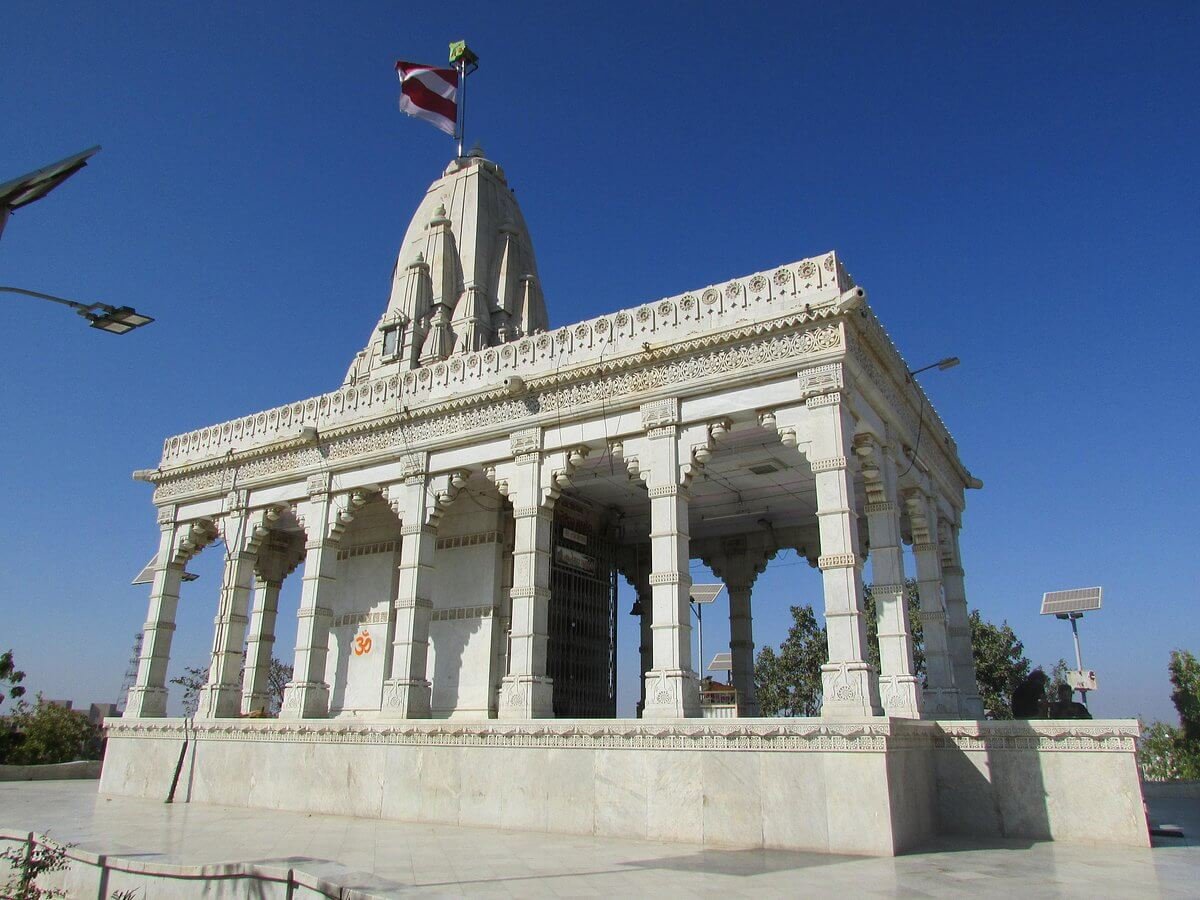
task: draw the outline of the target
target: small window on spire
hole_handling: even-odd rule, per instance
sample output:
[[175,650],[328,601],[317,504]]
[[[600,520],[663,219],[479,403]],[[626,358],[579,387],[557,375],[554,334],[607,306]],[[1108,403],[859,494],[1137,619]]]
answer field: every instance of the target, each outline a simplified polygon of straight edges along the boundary
[[395,357],[399,351],[401,325],[394,325],[384,329],[383,334],[383,356],[385,359]]

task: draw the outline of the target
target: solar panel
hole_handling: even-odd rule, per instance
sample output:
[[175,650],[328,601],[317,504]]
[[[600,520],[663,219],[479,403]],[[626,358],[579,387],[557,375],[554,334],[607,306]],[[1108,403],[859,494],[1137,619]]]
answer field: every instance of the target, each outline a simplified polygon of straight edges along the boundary
[[732,671],[732,661],[730,652],[720,652],[715,654],[707,669],[709,671]]
[[1099,610],[1101,606],[1102,587],[1091,587],[1050,592],[1044,593],[1041,609],[1041,615],[1053,615]]
[[716,584],[706,584],[692,585],[690,591],[690,597],[692,602],[700,604],[710,603],[714,602],[724,589],[724,583],[718,583]]
[[[153,584],[154,571],[157,560],[157,554],[155,554],[143,568],[131,583],[131,585]],[[199,576],[192,573],[184,572],[182,579],[185,582],[195,581]]]

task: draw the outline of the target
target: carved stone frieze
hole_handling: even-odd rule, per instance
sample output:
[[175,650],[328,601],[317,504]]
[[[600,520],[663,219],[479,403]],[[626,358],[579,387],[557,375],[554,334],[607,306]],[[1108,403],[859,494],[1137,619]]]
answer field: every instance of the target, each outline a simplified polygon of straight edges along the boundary
[[567,411],[584,404],[634,396],[638,393],[835,349],[842,347],[842,329],[835,323],[798,331],[786,329],[787,321],[682,343],[665,362],[652,362],[621,360],[549,376],[525,397],[517,399],[495,392],[450,400],[401,417],[391,413],[361,424],[361,432],[325,434],[321,447],[281,448],[249,459],[226,462],[220,456],[197,464],[215,466],[211,470],[162,475],[155,491],[156,502],[183,496],[207,495],[224,484],[234,469],[241,484],[329,463],[342,463],[390,449],[410,452],[414,445],[513,422],[544,412]]
[[678,424],[680,420],[679,400],[675,398],[664,398],[643,404],[640,408],[642,427],[647,430],[661,428]]
[[840,363],[834,363],[803,370],[797,374],[801,401],[812,397],[842,390],[845,386],[844,381],[843,368]]

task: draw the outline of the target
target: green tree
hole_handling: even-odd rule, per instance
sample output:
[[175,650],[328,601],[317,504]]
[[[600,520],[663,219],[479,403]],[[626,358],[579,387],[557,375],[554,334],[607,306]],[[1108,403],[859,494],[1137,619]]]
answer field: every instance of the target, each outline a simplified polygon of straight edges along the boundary
[[207,682],[209,667],[187,667],[182,675],[170,679],[170,683],[183,686],[182,701],[185,717],[194,717],[198,707],[200,690]]
[[16,708],[5,720],[13,739],[6,744],[4,762],[16,765],[41,765],[100,758],[100,731],[84,714],[47,702],[39,694],[36,707],[21,700]]
[[[827,632],[819,623],[812,605],[791,608],[793,622],[778,652],[768,645],[756,657],[755,678],[759,704],[763,715],[808,716],[819,715],[822,696],[821,667],[827,657]],[[973,651],[980,691],[987,709],[993,718],[1012,718],[1012,693],[1030,674],[1030,662],[1024,655],[1022,644],[1006,621],[997,626],[985,620],[977,610],[970,615]],[[918,678],[924,679],[926,669],[918,587],[915,580],[909,579],[905,593],[914,646],[914,671]],[[871,586],[864,589],[868,660],[878,671],[880,662],[876,603]],[[1053,690],[1053,682],[1038,669],[1049,685],[1045,691]],[[1055,675],[1065,678],[1056,665]]]
[[1185,650],[1174,650],[1171,654],[1168,669],[1173,689],[1171,697],[1180,718],[1180,728],[1159,722],[1153,723],[1144,730],[1139,743],[1138,757],[1145,777],[1151,780],[1200,780],[1200,665],[1193,654]]
[[[200,689],[207,683],[209,667],[187,667],[182,675],[170,679],[170,683],[179,685],[184,688],[182,699],[185,716],[194,716],[198,707]],[[277,716],[281,709],[284,689],[291,680],[293,673],[293,667],[284,663],[273,656],[268,663],[267,680],[267,691],[269,696],[268,715]],[[244,682],[244,667],[239,673],[239,686]]]
[[821,667],[827,657],[827,633],[824,626],[819,625],[812,605],[790,607],[793,621],[777,654],[771,646],[764,647],[758,655],[755,665],[755,686],[761,714],[765,716],[819,716],[822,696]]
[[973,653],[978,687],[987,713],[992,719],[1012,719],[1012,692],[1029,676],[1031,663],[1024,655],[1022,643],[1006,621],[997,626],[985,620],[977,609],[969,615]]
[[[920,605],[918,585],[915,579],[907,579],[905,586],[905,595],[908,611],[909,624],[913,642],[914,674],[923,679],[925,672],[924,638],[922,621],[920,615]],[[873,585],[865,585],[864,590],[864,604],[867,634],[868,660],[877,672],[880,667],[877,606],[873,593]]]
[[1173,650],[1168,667],[1173,688],[1171,699],[1179,714],[1182,731],[1182,739],[1200,750],[1200,663],[1192,653],[1184,650]]
[[0,654],[0,705],[7,698],[18,699],[24,695],[26,690],[20,683],[25,679],[25,672],[15,669],[13,652],[9,650]]

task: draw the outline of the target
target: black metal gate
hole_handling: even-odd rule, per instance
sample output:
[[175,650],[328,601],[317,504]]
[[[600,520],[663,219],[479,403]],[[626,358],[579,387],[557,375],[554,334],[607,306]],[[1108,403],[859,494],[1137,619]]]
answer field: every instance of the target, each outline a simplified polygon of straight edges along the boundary
[[553,680],[553,707],[555,718],[613,718],[616,712],[616,588],[615,544],[603,532],[602,521],[592,510],[570,498],[561,496],[556,504],[551,543],[551,597],[549,611],[548,674]]

